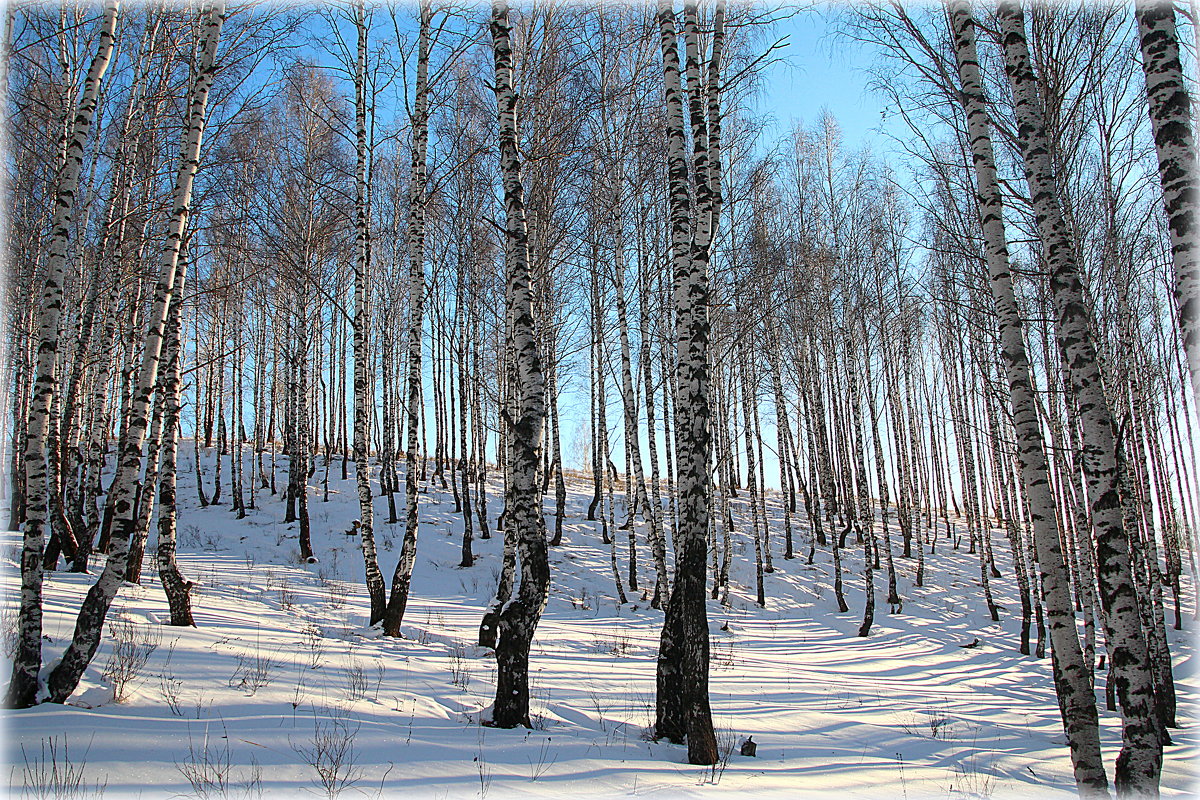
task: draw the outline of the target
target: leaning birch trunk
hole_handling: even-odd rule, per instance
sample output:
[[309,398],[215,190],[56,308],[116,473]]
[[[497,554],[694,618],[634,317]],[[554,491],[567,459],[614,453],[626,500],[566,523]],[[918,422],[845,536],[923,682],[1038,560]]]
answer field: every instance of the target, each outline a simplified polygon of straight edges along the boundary
[[1019,313],[1013,288],[1003,221],[1003,209],[990,131],[990,124],[975,42],[975,27],[968,0],[952,0],[948,3],[962,92],[959,96],[966,116],[973,158],[979,210],[992,291],[1017,439],[1017,453],[1037,557],[1052,647],[1052,671],[1071,754],[1077,788],[1081,797],[1108,797],[1108,783],[1100,747],[1097,711],[1089,666],[1084,660],[1076,630],[1069,574],[1061,546],[1054,501]]
[[1147,647],[1141,626],[1130,560],[1130,537],[1124,526],[1117,476],[1117,456],[1112,415],[1105,395],[1093,336],[1094,324],[1060,207],[1057,181],[1052,169],[1037,80],[1032,68],[1026,40],[1024,14],[1018,2],[1002,0],[996,10],[1005,58],[1005,70],[1012,89],[1018,136],[1038,230],[1050,274],[1049,286],[1056,317],[1056,331],[1078,407],[1083,443],[1080,454],[1097,542],[1097,572],[1117,692],[1124,721],[1122,750],[1117,762],[1115,780],[1118,793],[1126,796],[1157,795],[1162,756],[1152,677],[1147,668]]
[[500,610],[496,651],[497,679],[492,724],[498,728],[529,727],[529,649],[549,594],[549,565],[537,475],[545,416],[545,381],[536,337],[526,221],[517,134],[517,97],[513,84],[513,63],[508,4],[503,0],[493,2],[490,29],[493,43],[499,131],[499,147],[506,217],[507,304],[515,381],[515,419],[505,420],[511,441],[508,471],[510,488],[506,497],[507,526],[512,528],[521,568],[520,582],[516,595]]
[[[145,471],[136,495],[133,531],[128,552],[125,581],[140,584],[151,518],[154,511],[154,501],[160,473],[160,458],[165,409],[162,388],[162,373],[155,390],[150,425],[146,438]],[[169,324],[171,311],[176,305],[176,296],[173,291],[167,320]]]
[[215,72],[215,56],[225,13],[224,0],[217,0],[208,10],[194,83],[189,94],[189,113],[172,200],[172,210],[160,260],[160,271],[153,309],[146,334],[142,365],[133,401],[124,451],[118,454],[118,466],[112,489],[115,510],[109,555],[103,572],[88,594],[80,609],[72,642],[48,679],[49,700],[61,704],[70,696],[98,646],[105,616],[125,576],[126,559],[134,523],[136,486],[142,460],[142,447],[147,427],[150,401],[156,381],[166,316],[172,294],[182,237],[189,215],[193,182],[199,162],[208,96]]
[[373,395],[371,386],[369,338],[370,314],[368,306],[370,237],[367,203],[367,169],[368,165],[367,124],[367,53],[368,35],[365,1],[359,0],[354,11],[358,37],[355,79],[356,163],[356,257],[354,273],[353,366],[354,407],[353,414],[353,445],[359,509],[359,535],[364,560],[365,580],[370,600],[370,625],[382,621],[386,608],[386,586],[379,566],[373,531],[373,506],[369,460],[369,429]]
[[[710,483],[711,439],[709,389],[708,255],[719,210],[719,182],[712,182],[709,167],[709,134],[700,79],[700,52],[696,0],[684,3],[690,116],[693,130],[694,210],[691,204],[677,38],[672,0],[659,0],[657,13],[663,56],[674,302],[676,314],[675,425],[678,483],[678,517],[676,529],[676,575],[662,630],[657,670],[656,735],[678,742],[687,739],[689,763],[710,765],[719,759],[708,696],[709,637],[705,594]],[[724,2],[718,2],[715,18],[712,73],[718,73],[723,34]],[[713,85],[712,105],[718,103]]]
[[171,626],[194,626],[190,593],[193,583],[184,580],[176,561],[177,494],[176,489],[178,441],[182,384],[182,301],[187,263],[184,248],[177,268],[172,302],[167,320],[163,388],[163,437],[160,459],[158,537],[156,560],[160,579],[168,602]]
[[413,112],[413,136],[409,199],[410,203],[408,237],[410,265],[407,398],[406,475],[406,501],[405,532],[383,621],[384,635],[399,637],[408,598],[415,561],[418,529],[418,487],[417,464],[418,428],[421,420],[422,344],[425,293],[424,252],[428,127],[428,71],[431,10],[429,0],[421,0],[419,9],[420,25]]
[[90,66],[68,141],[64,142],[66,159],[57,182],[54,214],[46,260],[46,277],[37,319],[38,325],[36,371],[26,430],[24,459],[26,503],[21,562],[21,595],[18,622],[18,639],[6,704],[15,708],[29,707],[37,701],[42,639],[42,562],[49,502],[47,479],[47,438],[56,386],[56,371],[68,249],[74,223],[76,199],[82,163],[98,100],[101,82],[111,60],[119,3],[111,0],[105,6],[96,53]]
[[1135,4],[1141,53],[1166,214],[1169,228],[1175,281],[1173,287],[1183,344],[1188,363],[1195,405],[1200,409],[1200,244],[1197,240],[1197,215],[1200,211],[1200,191],[1197,174],[1197,160],[1191,115],[1191,102],[1183,76],[1173,3],[1162,0],[1138,0]]

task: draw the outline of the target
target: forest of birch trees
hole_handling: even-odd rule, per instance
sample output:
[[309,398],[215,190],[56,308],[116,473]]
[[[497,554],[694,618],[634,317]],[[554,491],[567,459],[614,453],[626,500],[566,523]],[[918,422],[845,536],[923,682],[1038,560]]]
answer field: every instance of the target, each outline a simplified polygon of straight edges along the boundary
[[[1200,375],[1200,255],[1194,109],[1195,3],[879,2],[828,8],[834,47],[851,49],[887,103],[888,148],[868,146],[828,111],[796,122],[775,111],[769,76],[783,47],[775,26],[802,9],[710,0],[615,3],[370,4],[360,0],[307,8],[208,1],[175,5],[7,3],[3,11],[5,105],[3,491],[9,529],[21,532],[19,614],[7,705],[65,703],[95,655],[106,616],[122,584],[162,585],[173,625],[194,625],[192,583],[176,561],[178,469],[190,465],[198,503],[240,518],[275,503],[297,524],[297,563],[320,561],[311,533],[332,481],[354,479],[370,623],[401,638],[418,560],[421,497],[431,486],[450,492],[461,521],[461,567],[474,564],[473,542],[501,536],[504,560],[477,636],[496,656],[495,727],[530,726],[531,647],[552,581],[549,549],[603,547],[612,597],[661,610],[654,736],[686,745],[690,764],[718,760],[709,702],[709,609],[727,601],[731,559],[752,557],[758,605],[768,606],[781,564],[831,558],[837,606],[868,639],[879,615],[905,615],[904,585],[922,586],[930,564],[952,552],[969,555],[988,614],[1020,618],[1020,636],[1004,645],[1053,678],[1079,795],[1153,797],[1178,715],[1167,631],[1196,624]],[[55,569],[95,575],[66,648],[42,646],[43,580]],[[594,539],[564,536],[568,484],[587,488]],[[1121,717],[1121,755],[1110,765],[1101,756],[1098,719]],[[996,585],[1016,586],[1019,608],[992,601]],[[383,543],[384,520],[403,534]]]

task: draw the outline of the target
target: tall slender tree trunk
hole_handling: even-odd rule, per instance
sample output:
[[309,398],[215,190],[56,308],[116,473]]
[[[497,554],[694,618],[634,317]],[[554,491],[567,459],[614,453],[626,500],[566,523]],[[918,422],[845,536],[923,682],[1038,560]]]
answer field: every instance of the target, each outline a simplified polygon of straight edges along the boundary
[[1162,756],[1152,677],[1147,669],[1148,657],[1146,641],[1142,632],[1130,560],[1130,535],[1123,523],[1117,472],[1118,463],[1112,415],[1104,392],[1093,332],[1095,326],[1085,300],[1080,275],[1061,210],[1057,179],[1053,172],[1038,86],[1027,47],[1023,10],[1018,2],[1003,0],[996,7],[1007,73],[1012,90],[1020,145],[1040,240],[1050,273],[1049,286],[1056,317],[1056,331],[1078,407],[1084,441],[1081,455],[1097,542],[1098,575],[1116,687],[1124,721],[1122,751],[1117,761],[1115,780],[1118,793],[1124,796],[1157,796]]
[[[1174,271],[1174,293],[1184,349],[1188,361],[1195,407],[1200,409],[1200,245],[1197,241],[1197,216],[1200,212],[1200,192],[1190,99],[1183,74],[1173,3],[1162,0],[1138,0],[1135,4],[1139,41],[1166,215],[1168,222]],[[1200,21],[1193,20],[1194,29]]]
[[462,496],[461,509],[464,527],[460,567],[467,568],[473,566],[475,558],[472,550],[473,531],[473,510],[470,487],[472,482],[473,464],[469,457],[468,434],[468,408],[469,398],[472,392],[468,364],[470,343],[468,330],[470,321],[467,315],[465,291],[465,275],[460,271],[458,282],[458,303],[460,310],[461,324],[457,342],[457,352],[459,391],[459,417],[460,439],[459,470]]
[[199,62],[189,96],[189,114],[172,201],[172,210],[160,260],[160,272],[153,310],[146,335],[143,358],[126,441],[119,455],[118,468],[113,487],[115,515],[109,556],[104,570],[84,601],[79,613],[72,642],[48,679],[49,700],[63,703],[74,690],[97,649],[105,616],[124,577],[129,544],[134,522],[136,483],[142,464],[142,446],[148,423],[147,416],[150,400],[156,381],[166,316],[174,285],[182,238],[190,211],[192,187],[199,161],[209,89],[214,78],[216,50],[225,16],[224,0],[217,0],[207,11]]
[[[628,520],[631,549],[632,554],[635,534],[635,509],[641,508],[652,524],[649,537],[655,567],[656,581],[651,603],[656,609],[666,602],[669,590],[664,541],[657,517],[649,512],[638,426],[637,404],[634,394],[632,359],[628,333],[627,304],[625,296],[625,271],[626,261],[624,252],[623,217],[621,212],[620,169],[614,179],[619,185],[615,193],[616,207],[613,214],[615,227],[614,280],[621,362],[621,396],[624,415],[625,449],[631,468],[627,470],[626,484],[633,484],[633,499]],[[635,567],[631,557],[630,590],[637,590]]]
[[187,266],[186,243],[182,246],[166,328],[163,392],[163,436],[160,459],[158,537],[156,559],[159,575],[168,603],[171,626],[195,626],[192,613],[190,592],[193,584],[183,578],[176,560],[176,526],[178,513],[176,487],[183,349],[182,313],[183,293]]
[[56,386],[56,372],[69,240],[73,231],[79,178],[103,79],[109,65],[113,49],[119,2],[111,0],[105,4],[96,54],[92,60],[68,139],[64,129],[65,162],[58,176],[46,267],[46,278],[38,313],[36,375],[28,414],[24,452],[25,486],[25,513],[21,561],[21,592],[16,649],[6,705],[17,708],[29,707],[37,702],[42,636],[42,562],[49,503],[47,479],[47,441]]
[[[706,118],[701,72],[698,11],[695,0],[686,0],[684,7],[686,54],[693,153],[692,176],[687,163],[677,35],[672,0],[660,0],[657,13],[663,54],[674,301],[676,317],[675,424],[678,494],[678,518],[676,528],[676,575],[661,634],[657,673],[656,735],[678,742],[687,739],[689,764],[713,764],[719,757],[708,697],[709,640],[705,591],[709,518],[711,442],[708,353],[709,343],[709,299],[708,260],[720,209],[720,151],[709,145],[719,141],[719,71],[723,43],[724,1],[719,0],[715,10],[708,92],[710,119]],[[691,201],[690,178],[694,177],[695,206]]]
[[990,123],[975,43],[975,27],[968,0],[950,0],[948,7],[962,92],[959,97],[966,117],[974,165],[979,213],[984,235],[984,243],[1017,441],[1017,456],[1031,524],[1052,648],[1052,671],[1071,754],[1077,788],[1082,797],[1108,798],[1108,783],[1100,747],[1098,716],[1089,666],[1084,660],[1076,630],[1068,569],[1062,550],[1054,502],[1020,318],[1013,288],[1003,220],[1003,209],[991,138]]
[[405,531],[383,622],[384,635],[399,636],[409,594],[416,553],[418,529],[418,486],[417,465],[418,429],[422,416],[422,342],[425,293],[424,252],[426,199],[428,124],[428,75],[431,8],[429,0],[421,0],[419,7],[420,24],[412,122],[413,138],[409,193],[408,252],[410,261],[409,288],[408,373],[407,379],[406,498]]
[[353,446],[356,484],[359,504],[359,536],[364,562],[365,578],[370,604],[370,625],[382,621],[386,608],[386,585],[379,566],[374,534],[372,489],[370,479],[369,448],[369,424],[374,405],[370,367],[370,314],[369,301],[370,223],[367,205],[368,139],[367,83],[368,79],[367,59],[369,30],[365,0],[359,0],[353,10],[357,32],[357,56],[355,78],[355,119],[356,133],[355,214],[356,258],[354,267],[353,368]]
[[494,56],[500,156],[506,218],[505,231],[506,299],[509,336],[512,350],[516,417],[505,420],[511,441],[506,500],[507,528],[511,529],[521,567],[521,579],[516,594],[500,611],[498,622],[497,679],[492,724],[500,728],[529,727],[529,649],[548,596],[550,575],[540,492],[537,480],[545,418],[545,379],[536,334],[526,218],[517,131],[517,97],[513,82],[513,56],[508,4],[503,0],[494,0],[490,25]]

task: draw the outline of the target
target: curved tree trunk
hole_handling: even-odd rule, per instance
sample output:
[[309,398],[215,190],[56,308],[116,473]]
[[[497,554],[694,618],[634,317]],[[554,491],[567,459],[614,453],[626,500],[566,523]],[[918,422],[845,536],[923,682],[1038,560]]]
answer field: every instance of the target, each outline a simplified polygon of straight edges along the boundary
[[1069,575],[1061,546],[1054,501],[1020,318],[1013,288],[1003,221],[1003,209],[992,144],[989,119],[975,44],[975,27],[967,0],[952,0],[948,5],[962,90],[960,97],[968,124],[985,249],[1017,440],[1017,455],[1033,533],[1052,648],[1052,670],[1071,753],[1077,787],[1081,797],[1108,797],[1108,784],[1100,747],[1098,717],[1089,666],[1084,660],[1076,630]]
[[216,51],[225,15],[224,0],[217,0],[208,10],[197,72],[189,96],[189,113],[173,195],[172,210],[160,260],[160,271],[153,310],[146,335],[143,359],[124,447],[118,455],[118,467],[112,490],[115,510],[109,555],[104,571],[88,594],[79,612],[72,642],[48,680],[49,698],[52,702],[63,703],[74,690],[97,649],[105,616],[125,575],[126,559],[134,523],[136,483],[142,464],[142,446],[148,424],[147,418],[151,396],[156,382],[166,316],[174,285],[182,238],[190,211],[192,186],[199,160],[209,90],[214,76]]
[[21,595],[18,622],[18,639],[6,704],[10,707],[29,707],[37,701],[38,675],[41,665],[42,620],[42,560],[49,502],[47,480],[47,441],[56,386],[55,363],[58,356],[67,252],[73,225],[80,171],[98,100],[101,82],[111,60],[119,3],[111,0],[105,6],[96,53],[90,66],[69,138],[64,143],[66,158],[58,177],[46,268],[46,278],[38,314],[36,370],[25,439],[25,513],[21,561]]
[[176,487],[178,438],[180,417],[180,398],[182,383],[182,302],[187,263],[185,246],[181,253],[166,330],[163,394],[163,433],[159,487],[158,543],[156,557],[160,580],[168,601],[171,625],[180,626],[195,625],[191,609],[191,581],[185,581],[176,563],[176,544],[177,500]]
[[1112,415],[1104,390],[1094,339],[1094,321],[1084,297],[1082,283],[1060,206],[1057,180],[1052,167],[1037,80],[1032,68],[1026,40],[1024,14],[1018,2],[1003,0],[996,8],[1008,79],[1012,88],[1018,135],[1039,235],[1050,274],[1049,286],[1056,316],[1056,333],[1078,406],[1083,438],[1081,456],[1097,543],[1097,563],[1101,600],[1105,615],[1117,693],[1124,721],[1122,752],[1118,758],[1115,779],[1117,791],[1123,795],[1157,795],[1162,757],[1152,678],[1147,668],[1147,647],[1141,626],[1130,560],[1130,536],[1123,523],[1118,481],[1118,462]]

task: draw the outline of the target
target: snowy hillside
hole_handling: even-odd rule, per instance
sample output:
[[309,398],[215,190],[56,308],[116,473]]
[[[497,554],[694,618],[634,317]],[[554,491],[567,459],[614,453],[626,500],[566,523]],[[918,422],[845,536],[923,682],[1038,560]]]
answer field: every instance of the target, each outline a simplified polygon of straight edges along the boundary
[[[536,729],[497,730],[478,724],[495,691],[492,654],[473,643],[498,573],[501,538],[475,542],[476,566],[460,570],[461,520],[447,491],[423,494],[417,569],[402,640],[386,639],[366,627],[367,604],[357,539],[346,534],[357,511],[354,481],[332,481],[328,503],[314,486],[309,500],[318,564],[298,564],[296,525],[284,525],[282,499],[260,493],[260,508],[239,522],[225,505],[199,509],[188,447],[180,471],[180,561],[186,576],[195,581],[196,629],[167,627],[166,603],[150,558],[141,586],[124,586],[109,617],[102,647],[70,703],[5,712],[13,796],[56,761],[83,771],[82,783],[111,797],[300,796],[304,793],[435,798],[797,796],[911,797],[1072,796],[1070,764],[1046,660],[1017,654],[1019,611],[1002,534],[994,538],[998,565],[1005,576],[991,584],[1004,611],[1000,624],[991,624],[982,601],[976,558],[940,539],[926,562],[926,587],[911,586],[916,564],[901,559],[903,615],[887,615],[886,580],[875,576],[879,611],[868,639],[856,636],[862,610],[861,550],[843,552],[849,613],[836,613],[827,549],[812,566],[776,551],[765,610],[754,604],[753,550],[748,537],[736,557],[730,606],[710,601],[712,707],[727,760],[713,768],[689,766],[683,748],[647,740],[654,707],[655,660],[661,616],[635,591],[624,608],[614,602],[608,548],[600,545],[598,524],[583,519],[591,486],[571,485],[564,545],[551,549],[553,590],[531,654]],[[1197,689],[1190,633],[1171,631],[1182,722],[1167,752],[1162,784],[1166,796],[1189,795]],[[46,577],[44,661],[51,666],[70,636],[75,610],[94,577],[59,571]],[[117,639],[133,652],[157,645],[114,700],[114,678],[105,675]],[[403,526],[386,524],[386,499],[376,498],[380,561],[390,579]],[[6,615],[13,615],[18,533],[5,533]],[[1102,721],[1106,762],[1111,768],[1119,743],[1119,718],[1108,712]],[[737,753],[748,735],[758,744],[755,758]],[[653,585],[648,552],[641,565],[643,585]]]

